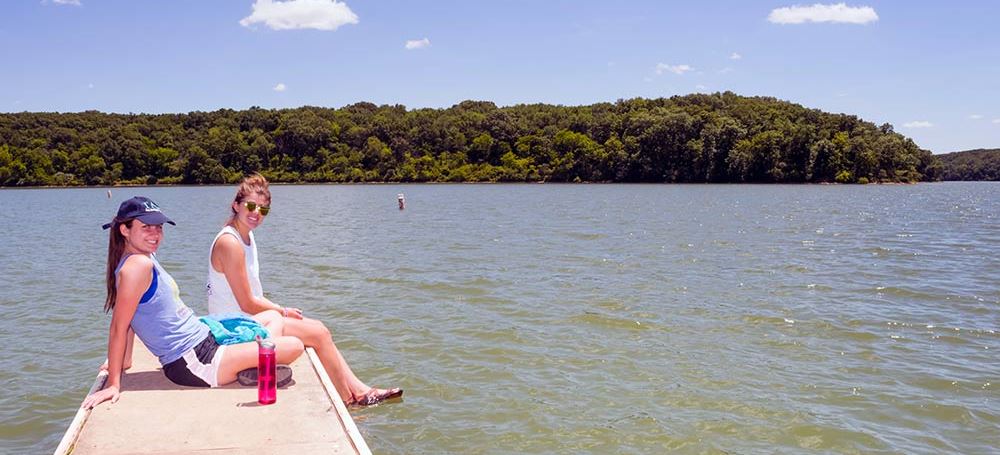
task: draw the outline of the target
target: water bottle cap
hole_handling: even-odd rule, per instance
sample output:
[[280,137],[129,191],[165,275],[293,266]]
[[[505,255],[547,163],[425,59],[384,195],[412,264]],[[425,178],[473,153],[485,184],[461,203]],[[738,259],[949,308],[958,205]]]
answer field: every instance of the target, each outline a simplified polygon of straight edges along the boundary
[[274,350],[275,346],[274,342],[265,340],[260,342],[260,346],[262,349],[269,350]]

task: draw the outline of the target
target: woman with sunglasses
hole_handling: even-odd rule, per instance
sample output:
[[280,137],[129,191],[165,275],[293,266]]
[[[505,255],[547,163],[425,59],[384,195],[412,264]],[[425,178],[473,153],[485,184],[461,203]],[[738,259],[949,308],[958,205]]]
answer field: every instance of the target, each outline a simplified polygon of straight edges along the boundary
[[242,180],[232,203],[230,219],[214,239],[211,250],[207,284],[208,308],[210,313],[242,312],[250,315],[263,324],[270,324],[272,318],[283,318],[282,325],[285,334],[300,338],[306,346],[314,348],[345,403],[350,406],[370,406],[402,395],[402,389],[377,389],[366,385],[354,374],[334,343],[328,328],[321,321],[303,317],[301,309],[281,306],[264,297],[259,275],[259,265],[256,245],[253,232],[264,220],[270,209],[271,196],[266,179],[257,173]]
[[[158,262],[154,255],[163,240],[163,223],[174,224],[151,199],[143,197],[134,197],[122,203],[115,218],[103,227],[110,230],[106,272],[107,294],[104,311],[113,313],[109,332],[107,363],[108,377],[105,388],[88,396],[81,406],[91,408],[105,401],[116,402],[120,395],[121,372],[130,366],[134,336],[138,336],[150,351],[157,356],[166,377],[178,385],[198,387],[214,387],[235,381],[239,377],[244,382],[243,370],[254,371],[258,361],[258,346],[253,342],[220,346],[209,330],[180,299],[176,283]],[[298,338],[287,336],[274,336],[278,363],[290,363],[303,353],[304,347]],[[278,379],[279,383],[290,380],[291,369],[284,369]]]

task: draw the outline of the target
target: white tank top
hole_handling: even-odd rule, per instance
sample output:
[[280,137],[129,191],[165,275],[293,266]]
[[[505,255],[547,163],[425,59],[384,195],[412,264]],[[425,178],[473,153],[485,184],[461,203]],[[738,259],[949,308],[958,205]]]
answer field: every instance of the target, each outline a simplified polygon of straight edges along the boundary
[[208,274],[206,289],[207,297],[208,312],[212,314],[238,312],[242,311],[228,282],[225,275],[215,270],[211,261],[211,253],[216,243],[221,236],[227,234],[235,236],[239,243],[244,247],[245,262],[252,295],[256,297],[263,297],[262,287],[259,276],[259,265],[257,257],[257,250],[253,232],[249,233],[250,241],[249,245],[244,244],[237,230],[231,226],[227,225],[216,235],[210,248]]

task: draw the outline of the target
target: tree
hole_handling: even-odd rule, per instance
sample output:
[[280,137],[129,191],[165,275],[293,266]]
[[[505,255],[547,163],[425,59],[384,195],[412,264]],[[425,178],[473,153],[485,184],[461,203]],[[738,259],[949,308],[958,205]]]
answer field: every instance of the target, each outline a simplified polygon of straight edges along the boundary
[[225,180],[225,169],[216,159],[212,157],[202,148],[194,145],[183,154],[185,165],[183,171],[183,183],[195,183],[199,184],[216,183],[223,183]]
[[84,184],[89,185],[104,184],[103,178],[106,166],[105,162],[97,152],[96,147],[92,145],[87,145],[79,149],[71,155],[70,160],[73,164],[71,167],[72,173]]
[[[406,106],[359,103],[338,109],[305,106],[293,109],[252,109],[153,115],[82,113],[0,113],[0,185],[155,183],[231,183],[258,170],[276,182],[321,181],[481,181],[757,182],[900,181],[934,180],[945,172],[940,160],[885,124],[877,126],[852,115],[830,114],[768,97],[744,97],[728,92],[653,99],[632,99],[582,106],[531,104],[500,107],[489,101],[464,101],[450,108],[407,110]],[[986,178],[997,174],[989,159],[956,159],[947,172],[967,178]]]
[[490,162],[495,142],[492,136],[488,132],[484,132],[473,139],[468,154],[470,160],[475,163],[481,163]]

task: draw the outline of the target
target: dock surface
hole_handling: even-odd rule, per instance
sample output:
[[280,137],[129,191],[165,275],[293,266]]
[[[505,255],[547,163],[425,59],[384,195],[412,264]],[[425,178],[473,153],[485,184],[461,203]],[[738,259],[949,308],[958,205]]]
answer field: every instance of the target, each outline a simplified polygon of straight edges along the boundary
[[[370,455],[369,449],[311,347],[292,364],[294,382],[278,390],[276,403],[264,406],[257,404],[257,387],[243,387],[235,383],[215,389],[192,388],[175,385],[164,376],[155,357],[136,338],[132,366],[123,377],[121,397],[117,403],[104,402],[90,411],[80,410],[56,451],[56,455],[115,454],[170,454],[193,453],[230,454],[302,454],[317,453]],[[101,374],[91,390],[102,389],[106,375]]]

